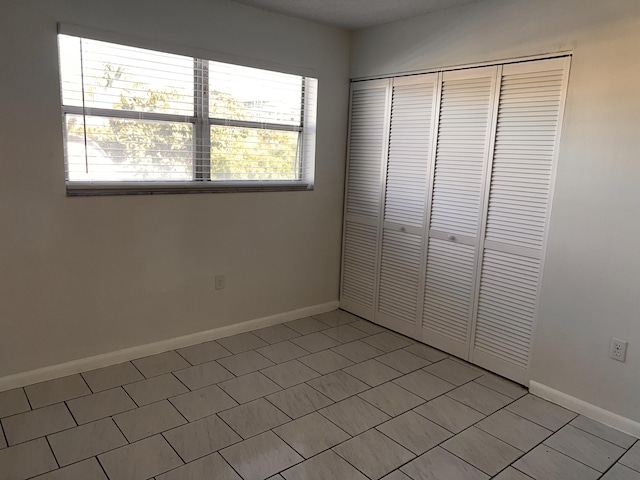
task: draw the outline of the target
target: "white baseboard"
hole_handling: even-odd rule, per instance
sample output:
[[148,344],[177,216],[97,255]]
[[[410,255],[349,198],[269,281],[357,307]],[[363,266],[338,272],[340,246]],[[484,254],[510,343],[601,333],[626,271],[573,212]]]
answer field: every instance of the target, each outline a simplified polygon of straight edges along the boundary
[[530,385],[529,389],[530,393],[545,399],[604,424],[638,438],[640,438],[640,423],[591,404],[569,395],[534,381],[530,381]]
[[11,389],[108,366],[140,358],[221,338],[298,319],[331,311],[338,308],[339,302],[333,301],[243,322],[187,335],[98,355],[84,358],[11,375],[0,378],[0,392]]

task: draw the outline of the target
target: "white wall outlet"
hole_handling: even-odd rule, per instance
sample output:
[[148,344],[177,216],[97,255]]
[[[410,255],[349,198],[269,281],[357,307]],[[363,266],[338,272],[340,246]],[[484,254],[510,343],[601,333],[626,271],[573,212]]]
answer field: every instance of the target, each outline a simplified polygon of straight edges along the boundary
[[225,278],[225,274],[217,274],[219,275],[215,275],[215,289],[217,290],[224,289],[226,284]]
[[619,339],[612,338],[610,348],[609,356],[613,359],[621,362],[625,362],[627,348],[628,342]]

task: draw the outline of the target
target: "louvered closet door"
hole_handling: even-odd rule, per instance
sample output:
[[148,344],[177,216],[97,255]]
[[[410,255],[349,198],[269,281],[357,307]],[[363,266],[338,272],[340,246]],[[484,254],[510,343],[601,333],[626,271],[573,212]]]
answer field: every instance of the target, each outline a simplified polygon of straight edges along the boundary
[[568,58],[555,59],[508,65],[503,67],[484,245],[472,358],[473,362],[521,383],[528,383],[528,368],[541,276],[541,270],[549,213],[550,195],[568,74]]
[[476,268],[485,180],[491,142],[496,93],[497,66],[443,73],[436,156],[432,190],[422,325],[422,340],[462,358],[468,358],[472,321]]
[[340,307],[372,321],[374,320],[376,295],[379,272],[379,240],[384,180],[383,172],[386,159],[388,132],[388,118],[390,91],[390,80],[353,83],[351,93],[351,115],[349,140],[343,247],[341,293]]
[[421,273],[424,269],[423,259],[429,167],[433,149],[435,116],[438,84],[438,73],[393,79],[389,145],[387,164],[379,290],[376,322],[416,339],[420,335],[419,323],[424,277]]

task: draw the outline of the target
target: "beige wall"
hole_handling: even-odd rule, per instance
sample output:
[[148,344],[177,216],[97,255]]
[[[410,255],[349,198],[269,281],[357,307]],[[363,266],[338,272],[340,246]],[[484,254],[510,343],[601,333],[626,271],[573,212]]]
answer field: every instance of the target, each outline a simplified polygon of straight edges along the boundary
[[[0,376],[108,352],[336,300],[338,296],[344,166],[347,118],[349,37],[346,32],[272,14],[222,0],[8,0],[4,0],[0,14]],[[63,153],[55,23],[63,22],[297,67],[315,69],[319,78],[316,190],[308,192],[139,196],[72,198],[65,197]],[[226,290],[214,291],[214,273],[227,273]]]
[[[487,0],[477,3],[354,33],[352,39],[352,77],[363,77],[567,50],[574,51],[559,159],[537,331],[533,355],[532,380],[633,420],[640,420],[640,241],[640,2],[633,0],[588,1],[583,0]],[[610,336],[629,340],[626,364],[608,359]]]

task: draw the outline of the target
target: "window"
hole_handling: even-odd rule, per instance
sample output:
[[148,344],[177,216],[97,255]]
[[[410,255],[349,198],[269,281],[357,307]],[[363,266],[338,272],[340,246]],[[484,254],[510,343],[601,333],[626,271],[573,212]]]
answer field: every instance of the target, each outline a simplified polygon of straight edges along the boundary
[[161,193],[166,192],[311,189],[313,185],[315,138],[315,95],[317,80],[308,77],[219,62],[60,34],[59,44],[67,188],[68,194],[141,193]]

